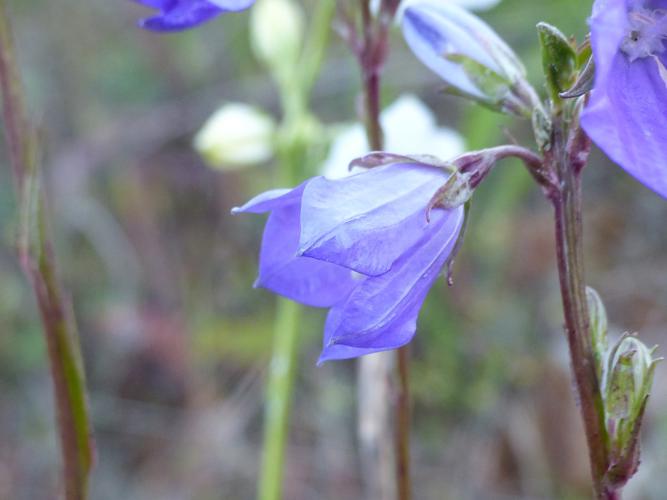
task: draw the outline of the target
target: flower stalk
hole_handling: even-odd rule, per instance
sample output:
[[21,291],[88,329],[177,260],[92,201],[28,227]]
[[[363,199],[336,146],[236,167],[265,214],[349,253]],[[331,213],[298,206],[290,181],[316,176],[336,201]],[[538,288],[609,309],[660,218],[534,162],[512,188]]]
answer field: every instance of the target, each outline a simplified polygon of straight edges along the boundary
[[64,495],[67,500],[85,500],[88,496],[88,482],[94,459],[94,449],[86,390],[85,376],[78,337],[71,307],[60,285],[52,244],[47,225],[45,195],[39,177],[39,142],[36,128],[30,123],[23,99],[23,90],[14,53],[11,26],[4,0],[0,0],[0,87],[5,135],[9,153],[19,211],[18,257],[23,271],[31,285],[39,308],[45,337],[53,387],[63,467],[63,479]]
[[[365,469],[370,472],[367,487],[371,495],[380,495],[384,499],[411,500],[410,461],[410,418],[409,363],[409,346],[403,346],[394,352],[376,354],[376,359],[360,358],[360,377],[373,373],[374,381],[360,380],[360,388],[370,386],[380,394],[393,394],[394,410],[393,422],[388,411],[379,411],[366,407],[372,404],[388,404],[382,401],[368,402],[362,393],[359,398],[361,422],[364,418],[364,413],[368,412],[386,416],[385,421],[375,423],[377,427],[372,440],[361,435],[362,453]],[[341,16],[346,22],[344,36],[358,60],[361,69],[363,100],[363,115],[368,145],[371,151],[382,151],[384,145],[383,130],[380,122],[381,104],[381,74],[388,52],[388,34],[398,3],[394,1],[381,1],[379,16],[373,16],[369,0],[359,0],[361,23],[360,36],[356,35],[353,19],[341,9]],[[388,459],[392,452],[385,449],[393,434],[394,450],[393,448],[395,488],[385,484],[391,476]],[[389,384],[389,390],[381,390],[376,386]],[[396,370],[395,377],[390,376],[393,366]],[[375,368],[363,367],[372,363]],[[396,356],[395,362],[390,358],[392,354]],[[390,431],[392,423],[395,431]]]

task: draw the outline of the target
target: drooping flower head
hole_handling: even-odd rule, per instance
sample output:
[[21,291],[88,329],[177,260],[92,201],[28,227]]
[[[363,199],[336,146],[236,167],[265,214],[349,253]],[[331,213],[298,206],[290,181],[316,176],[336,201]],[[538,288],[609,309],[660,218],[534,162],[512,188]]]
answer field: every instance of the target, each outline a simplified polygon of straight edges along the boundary
[[667,55],[665,43],[667,39],[667,0],[596,0],[590,21],[592,46],[596,66],[595,85],[588,104],[582,115],[582,125],[590,137],[608,156],[641,182],[661,195],[667,198]]
[[416,162],[389,164],[338,180],[315,177],[293,189],[269,191],[258,196],[233,212],[270,213],[265,229],[260,254],[259,276],[255,284],[307,305],[330,308],[325,327],[323,348],[320,361],[349,358],[399,347],[410,341],[415,334],[417,317],[426,295],[454,250],[463,224],[464,210],[460,207],[448,210],[437,208],[430,212],[429,202],[449,178],[449,172],[441,168]]
[[450,92],[465,96],[489,107],[522,116],[530,116],[533,105],[533,96],[525,79],[525,68],[509,46],[484,22],[464,9],[450,2],[434,0],[410,0],[402,14],[403,37],[418,59],[445,81]]
[[155,31],[164,32],[180,31],[195,27],[224,13],[241,11],[250,7],[256,0],[134,0],[147,7],[159,10],[159,14],[141,21],[140,25],[144,28]]

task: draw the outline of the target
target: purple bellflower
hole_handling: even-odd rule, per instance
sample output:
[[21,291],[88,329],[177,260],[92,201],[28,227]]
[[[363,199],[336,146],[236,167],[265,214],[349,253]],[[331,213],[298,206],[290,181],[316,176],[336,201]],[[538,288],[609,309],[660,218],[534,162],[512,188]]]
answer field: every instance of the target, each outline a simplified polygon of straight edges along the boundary
[[608,156],[641,182],[662,196],[667,198],[667,53],[664,48],[667,37],[667,0],[596,0],[590,22],[593,53],[596,66],[595,85],[581,119],[582,125],[589,136]]
[[409,342],[415,334],[417,317],[426,295],[455,249],[464,221],[464,207],[450,209],[430,208],[430,202],[451,175],[445,169],[420,163],[394,163],[381,166],[338,180],[315,177],[293,189],[273,190],[259,195],[232,213],[270,213],[264,232],[260,255],[259,276],[255,284],[306,305],[330,308],[325,327],[323,348],[319,362],[357,357],[365,354],[397,348]]
[[256,0],[134,0],[138,3],[160,11],[159,15],[142,20],[139,26],[154,31],[165,32],[180,31],[192,28],[210,20],[217,16],[225,13],[242,11],[250,7]]
[[431,0],[411,0],[403,12],[402,27],[405,40],[413,52],[422,63],[443,79],[449,92],[465,96],[493,108],[522,116],[530,116],[535,98],[526,81],[525,68],[509,46],[484,22],[464,9],[447,1]]

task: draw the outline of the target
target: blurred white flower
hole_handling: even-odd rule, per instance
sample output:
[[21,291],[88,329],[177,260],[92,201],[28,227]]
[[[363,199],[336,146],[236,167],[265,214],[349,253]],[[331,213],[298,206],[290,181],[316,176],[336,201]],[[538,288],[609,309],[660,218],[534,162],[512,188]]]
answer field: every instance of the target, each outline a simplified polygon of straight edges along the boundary
[[[464,140],[458,133],[450,129],[438,127],[435,117],[430,110],[414,95],[407,94],[400,97],[381,113],[381,122],[385,136],[385,151],[398,154],[430,154],[446,160],[463,152],[464,148]],[[321,168],[322,174],[329,178],[340,178],[348,174],[348,166],[351,161],[369,152],[364,127],[360,124],[344,126],[335,137],[328,156]]]
[[[431,0],[434,5],[446,3],[455,5],[470,10],[487,10],[497,5],[501,0]],[[416,1],[423,3],[423,0],[403,0],[399,8],[399,16],[405,8]]]
[[270,68],[279,82],[292,78],[303,46],[304,31],[306,26],[305,15],[300,5],[292,0],[259,0],[251,11],[250,25],[251,45],[256,57]]
[[240,168],[253,165],[267,161],[272,157],[276,126],[273,119],[267,114],[252,106],[241,103],[230,103],[224,105],[211,116],[194,138],[194,147],[211,167],[226,170]]

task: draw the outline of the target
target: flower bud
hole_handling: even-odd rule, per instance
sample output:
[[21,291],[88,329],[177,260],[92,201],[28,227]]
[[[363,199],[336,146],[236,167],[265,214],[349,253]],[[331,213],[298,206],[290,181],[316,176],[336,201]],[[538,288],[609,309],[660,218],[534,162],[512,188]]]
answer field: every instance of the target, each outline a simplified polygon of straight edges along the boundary
[[210,117],[194,138],[194,147],[211,167],[223,169],[231,169],[254,165],[269,160],[273,153],[275,126],[273,118],[254,107],[240,103],[230,103],[223,106]]
[[535,92],[526,80],[524,67],[509,46],[484,22],[457,6],[433,0],[421,0],[411,3],[405,11],[402,24],[405,39],[417,57],[449,85],[449,92],[467,97],[493,109],[521,116],[530,117],[537,100]]
[[253,8],[251,16],[251,39],[252,47],[257,58],[269,67],[278,81],[283,82],[286,78],[294,76],[303,43],[305,25],[304,14],[300,6],[291,0],[259,0]]
[[610,466],[606,476],[606,481],[617,488],[624,485],[635,473],[639,464],[639,436],[644,412],[652,384],[655,367],[658,360],[653,357],[656,347],[649,349],[637,337],[625,335],[608,353],[607,368],[603,388],[606,423],[610,447]]
[[607,417],[614,419],[631,419],[635,418],[649,393],[656,361],[652,358],[655,348],[649,349],[635,336],[625,336],[610,351],[608,361],[608,373],[605,388],[605,404]]

